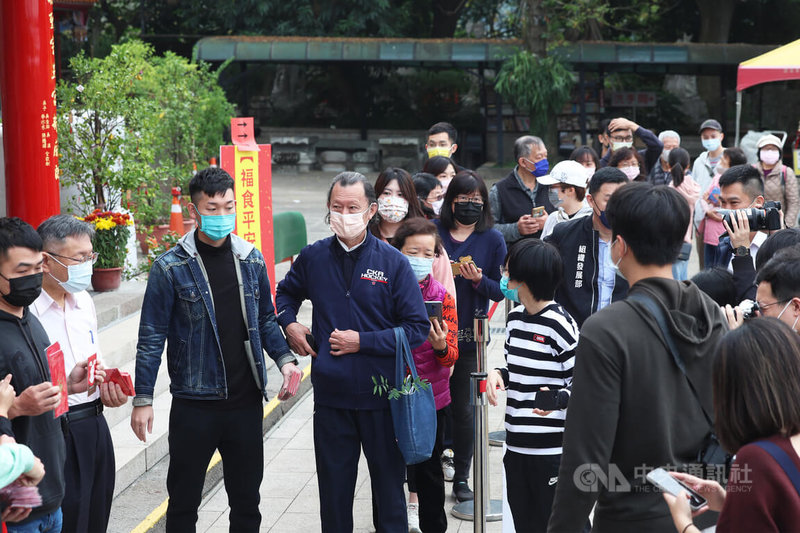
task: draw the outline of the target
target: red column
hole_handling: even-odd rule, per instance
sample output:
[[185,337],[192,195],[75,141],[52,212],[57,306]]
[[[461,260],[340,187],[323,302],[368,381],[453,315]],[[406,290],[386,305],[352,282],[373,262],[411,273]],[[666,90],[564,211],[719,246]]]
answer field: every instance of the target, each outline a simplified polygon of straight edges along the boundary
[[17,216],[35,226],[48,217],[60,212],[60,192],[57,167],[57,134],[56,129],[53,0],[1,0],[0,9],[0,95],[2,103],[7,209],[8,216]]

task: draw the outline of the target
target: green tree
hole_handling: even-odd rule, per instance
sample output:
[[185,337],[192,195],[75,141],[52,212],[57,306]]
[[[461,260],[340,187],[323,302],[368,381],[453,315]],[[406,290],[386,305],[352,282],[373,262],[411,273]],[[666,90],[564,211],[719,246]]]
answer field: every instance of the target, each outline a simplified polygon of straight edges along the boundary
[[104,59],[91,59],[81,53],[70,61],[73,81],[60,81],[57,89],[59,141],[59,159],[62,184],[77,187],[84,212],[96,208],[110,209],[119,206],[121,192],[137,187],[141,183],[154,179],[156,172],[151,163],[154,158],[156,137],[148,124],[154,112],[153,102],[143,97],[139,89],[141,78],[151,75],[152,67],[149,62],[152,50],[142,42],[131,42],[115,47]]

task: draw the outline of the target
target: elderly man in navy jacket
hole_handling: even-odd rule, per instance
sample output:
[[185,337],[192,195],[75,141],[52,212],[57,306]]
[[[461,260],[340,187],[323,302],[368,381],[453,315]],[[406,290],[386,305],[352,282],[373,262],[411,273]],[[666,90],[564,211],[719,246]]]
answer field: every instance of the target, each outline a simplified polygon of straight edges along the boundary
[[[314,356],[311,373],[315,396],[314,439],[323,532],[353,531],[352,510],[359,458],[362,446],[369,466],[376,511],[375,524],[379,531],[405,533],[408,529],[403,488],[405,464],[396,442],[387,397],[374,395],[372,377],[383,376],[393,381],[396,349],[393,327],[402,326],[412,349],[422,344],[427,337],[430,326],[417,281],[406,258],[391,246],[375,238],[366,228],[377,209],[375,191],[362,174],[345,172],[335,177],[328,193],[329,224],[335,235],[321,240],[303,249],[284,280],[277,286],[276,297],[279,324],[285,329],[290,346],[297,354]],[[313,303],[312,330],[297,322],[297,313],[302,302],[307,299]]]

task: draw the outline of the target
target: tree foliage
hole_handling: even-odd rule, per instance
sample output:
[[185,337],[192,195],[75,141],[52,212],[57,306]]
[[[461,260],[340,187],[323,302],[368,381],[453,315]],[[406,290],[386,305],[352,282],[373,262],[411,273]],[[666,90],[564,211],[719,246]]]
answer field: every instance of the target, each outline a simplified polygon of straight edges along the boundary
[[154,55],[152,46],[140,41],[130,41],[112,47],[109,55],[103,58],[89,58],[82,53],[70,60],[72,79],[60,81],[57,91],[61,178],[64,184],[78,189],[82,210],[87,211],[97,207],[110,209],[118,207],[123,191],[146,191],[161,203],[157,208],[167,214],[160,191],[191,175],[192,163],[206,158],[217,151],[233,108],[216,82],[217,74],[206,65],[191,64],[187,59],[169,53],[161,57]]
[[563,62],[553,56],[539,57],[526,50],[522,50],[507,60],[498,73],[494,89],[519,110],[524,111],[531,117],[531,131],[546,131],[549,119],[561,110],[570,97],[570,92],[574,82],[574,75]]

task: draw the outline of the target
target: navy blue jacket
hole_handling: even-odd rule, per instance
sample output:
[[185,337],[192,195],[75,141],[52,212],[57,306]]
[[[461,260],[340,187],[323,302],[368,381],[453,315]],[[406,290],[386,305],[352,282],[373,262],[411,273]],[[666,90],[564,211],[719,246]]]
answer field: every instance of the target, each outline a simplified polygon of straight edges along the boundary
[[486,314],[489,307],[489,300],[499,301],[504,298],[499,283],[501,277],[500,268],[503,264],[507,251],[505,242],[501,233],[493,228],[480,232],[475,231],[462,243],[458,243],[452,239],[448,229],[443,226],[440,220],[435,220],[443,244],[451,261],[459,261],[460,257],[470,256],[483,275],[480,282],[476,285],[461,276],[455,276],[455,283],[457,298],[459,357],[464,353],[476,351],[473,329],[475,312],[479,310]]
[[[339,409],[388,409],[388,400],[373,393],[372,377],[385,376],[390,382],[394,382],[396,346],[393,327],[402,326],[413,350],[427,339],[430,325],[419,286],[408,261],[399,251],[368,233],[348,284],[332,247],[341,247],[335,236],[323,239],[304,248],[283,280],[277,285],[276,298],[279,324],[284,328],[297,320],[296,316],[302,302],[307,299],[312,302],[312,333],[318,346],[317,354],[312,363],[312,381],[316,403]],[[360,339],[360,353],[331,356],[329,338],[334,329],[358,331]]]

